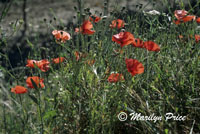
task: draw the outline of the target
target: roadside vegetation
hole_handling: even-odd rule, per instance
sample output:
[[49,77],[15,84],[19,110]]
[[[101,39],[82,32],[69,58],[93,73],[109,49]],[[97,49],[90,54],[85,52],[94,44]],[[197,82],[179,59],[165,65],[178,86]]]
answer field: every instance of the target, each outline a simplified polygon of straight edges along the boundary
[[[117,6],[111,13],[108,9],[108,2],[105,0],[103,13],[91,13],[89,8],[83,6],[83,0],[77,0],[77,6],[73,9],[77,14],[74,18],[77,23],[65,27],[55,15],[50,23],[44,20],[49,37],[45,37],[48,42],[41,46],[36,45],[41,38],[38,36],[33,39],[26,38],[26,44],[30,50],[27,57],[19,56],[22,66],[15,68],[12,67],[6,51],[0,51],[1,64],[0,69],[0,133],[7,134],[87,134],[186,134],[195,134],[200,132],[200,36],[199,23],[200,25],[200,17],[193,12],[193,9],[186,10],[184,5],[180,3],[176,3],[180,9],[172,10],[170,6],[168,14],[156,11],[145,12],[142,5],[136,6],[136,11],[130,12],[126,8]],[[161,116],[162,120],[154,121],[145,119],[131,120],[131,113],[139,113],[144,116]],[[0,30],[0,49],[8,50],[9,45],[6,41],[13,37],[8,35]],[[24,21],[17,22],[12,25],[13,31],[16,35]],[[119,115],[122,112],[128,115],[126,120],[120,122]],[[166,113],[173,113],[173,118],[166,120]],[[23,53],[17,45],[16,48],[19,53]],[[1,18],[6,15],[6,7]],[[184,119],[179,116],[185,116]]]

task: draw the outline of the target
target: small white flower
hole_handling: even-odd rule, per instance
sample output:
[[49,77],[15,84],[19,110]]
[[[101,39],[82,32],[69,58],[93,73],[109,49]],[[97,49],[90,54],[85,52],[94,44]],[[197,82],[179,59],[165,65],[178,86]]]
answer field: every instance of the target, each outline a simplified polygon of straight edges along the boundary
[[168,16],[169,21],[171,21],[171,16]]
[[196,29],[200,29],[200,26],[197,26]]
[[156,10],[152,10],[147,12],[143,11],[145,15],[160,15],[160,12]]
[[102,19],[108,18],[107,17],[107,16],[103,16]]

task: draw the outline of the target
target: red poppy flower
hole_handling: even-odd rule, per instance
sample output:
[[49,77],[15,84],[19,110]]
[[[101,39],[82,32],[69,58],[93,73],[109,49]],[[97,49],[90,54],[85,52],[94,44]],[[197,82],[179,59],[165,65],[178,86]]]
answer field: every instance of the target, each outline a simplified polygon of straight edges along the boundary
[[183,23],[179,20],[175,20],[177,21],[173,20],[173,22],[177,25],[181,23]]
[[52,59],[53,63],[57,64],[61,63],[66,59],[63,57],[60,57]]
[[55,37],[57,41],[60,41],[64,43],[65,42],[68,40],[70,40],[71,37],[70,34],[64,31],[60,30],[56,30],[52,31],[52,33]]
[[177,19],[180,20],[185,17],[188,13],[187,11],[183,10],[175,10],[174,14]]
[[33,60],[27,60],[27,65],[25,66],[29,67],[34,68],[34,63],[41,71],[45,72],[48,71],[50,67],[49,66],[50,62],[48,60],[44,59],[39,61]]
[[132,44],[135,48],[136,47],[143,48],[144,46],[144,45],[143,41],[138,38],[136,38]]
[[37,65],[40,69],[41,71],[46,72],[48,71],[50,67],[49,66],[50,62],[48,60],[44,59],[39,61],[38,61]]
[[116,28],[117,27],[119,29],[123,27],[124,27],[125,22],[123,20],[119,19],[115,20],[114,19],[110,25],[111,28]]
[[136,74],[140,74],[144,72],[144,66],[141,64],[143,63],[141,63],[135,59],[125,59],[127,70],[128,68],[128,72],[130,72],[132,76],[135,76]]
[[32,80],[31,82],[31,78],[37,86],[38,87],[44,88],[44,84],[43,81],[45,80],[37,76],[32,76],[34,77],[29,77],[26,79],[26,83],[29,88],[35,88],[33,85]]
[[34,68],[34,64],[38,63],[37,62],[36,60],[27,60],[27,65],[25,66],[29,67]]
[[11,92],[15,93],[16,94],[22,94],[28,92],[28,91],[25,87],[17,85],[18,86],[16,86],[13,88],[11,88]]
[[191,21],[196,19],[196,16],[190,15],[186,16],[181,19],[181,21],[186,22]]
[[113,73],[108,77],[107,81],[108,79],[108,82],[113,83],[115,83],[119,81],[124,80],[124,78],[122,74],[117,73]]
[[89,20],[95,23],[99,22],[101,19],[101,18],[95,15],[93,15],[89,17]]
[[155,42],[151,41],[147,41],[145,42],[144,43],[144,48],[145,48],[149,51],[156,51],[156,52],[160,51],[160,48]]
[[183,35],[179,35],[179,37],[178,35],[179,39],[183,39]]
[[199,16],[196,20],[197,23],[200,23],[200,18]]
[[192,15],[187,15],[188,12],[184,10],[176,10],[174,13],[174,14],[177,19],[177,20],[173,22],[178,25],[178,24],[188,22],[196,19],[196,16]]
[[200,40],[200,35],[195,35],[195,40],[197,44]]
[[95,33],[95,31],[90,29],[94,28],[93,27],[92,23],[88,20],[84,21],[84,22],[80,28],[75,28],[75,32],[81,32],[82,34],[86,34],[90,35]]
[[112,36],[112,41],[116,42],[116,43],[120,44],[121,48],[122,47],[126,45],[130,45],[128,44],[134,43],[135,40],[133,35],[129,32],[119,32],[121,33]]

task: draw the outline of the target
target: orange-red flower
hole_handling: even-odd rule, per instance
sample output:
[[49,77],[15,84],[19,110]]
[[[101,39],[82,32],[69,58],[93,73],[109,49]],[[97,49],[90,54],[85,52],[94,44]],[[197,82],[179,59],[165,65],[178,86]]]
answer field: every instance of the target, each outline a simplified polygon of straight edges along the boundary
[[133,35],[129,32],[121,32],[117,34],[112,36],[112,41],[116,42],[116,43],[120,44],[121,48],[122,47],[126,45],[130,45],[128,44],[134,43],[135,40]]
[[26,67],[29,67],[34,68],[34,64],[35,64],[39,61],[33,60],[27,60],[27,63]]
[[183,23],[179,20],[173,20],[173,22],[177,25],[181,23]]
[[196,16],[192,15],[187,15],[189,16],[186,16],[180,20],[184,21],[182,22],[186,22],[191,21],[196,19]]
[[66,59],[63,57],[60,57],[52,59],[53,63],[57,64],[61,63]]
[[22,94],[28,92],[28,91],[25,87],[18,85],[13,88],[11,88],[11,92],[15,93],[16,94]]
[[196,18],[196,16],[192,15],[188,15],[187,16],[188,12],[184,10],[175,10],[174,14],[177,19],[177,20],[173,22],[178,25],[178,24],[183,23],[197,19]]
[[123,27],[124,27],[125,22],[123,20],[119,19],[115,20],[114,19],[110,25],[111,28],[116,28],[117,27],[119,29]]
[[200,35],[195,35],[195,40],[197,44],[200,40]]
[[95,23],[99,22],[101,19],[101,18],[95,15],[93,15],[89,17],[89,20]]
[[34,68],[34,63],[41,71],[45,72],[48,71],[50,67],[49,66],[50,62],[46,59],[44,59],[39,61],[33,60],[27,60],[27,65],[25,66],[29,67]]
[[75,28],[75,32],[81,32],[82,34],[86,34],[90,35],[95,33],[95,31],[90,29],[94,28],[93,27],[92,23],[88,20],[84,21],[84,22],[80,28]]
[[134,59],[125,59],[127,70],[128,68],[128,72],[130,72],[132,76],[135,76],[136,74],[140,74],[144,72],[144,65],[143,67],[142,62],[141,64],[138,60]]
[[119,81],[124,80],[124,78],[122,74],[117,73],[113,73],[108,77],[107,81],[108,79],[108,82],[113,83],[115,83]]
[[143,48],[144,46],[144,45],[143,41],[138,38],[136,38],[132,44],[135,48],[136,47]]
[[160,51],[160,48],[155,42],[151,41],[147,41],[145,42],[144,43],[144,48],[145,48],[149,51],[156,51],[156,52]]
[[40,60],[37,64],[37,65],[40,69],[40,70],[44,72],[48,71],[50,67],[49,66],[50,62],[48,60],[44,59],[42,60]]
[[178,35],[179,39],[183,39],[184,38],[183,35],[179,35],[179,37]]
[[64,43],[65,42],[68,40],[70,40],[71,37],[70,34],[64,31],[60,30],[56,30],[52,31],[52,33],[55,37],[57,41],[60,41]]
[[197,23],[200,23],[200,18],[199,16],[196,20]]
[[[26,79],[26,83],[29,88],[35,88],[33,83],[31,82],[33,81],[36,85],[38,87],[44,88],[44,84],[43,81],[45,80],[37,76],[32,76],[34,77],[29,77]],[[32,81],[31,80],[32,78]]]
[[179,20],[180,20],[185,17],[188,13],[187,11],[183,10],[175,10],[174,13],[175,17]]

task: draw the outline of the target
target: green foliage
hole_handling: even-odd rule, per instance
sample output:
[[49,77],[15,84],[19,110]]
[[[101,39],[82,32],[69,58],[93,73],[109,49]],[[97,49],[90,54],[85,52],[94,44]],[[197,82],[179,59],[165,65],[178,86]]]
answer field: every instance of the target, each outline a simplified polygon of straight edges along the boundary
[[[31,50],[28,59],[42,60],[42,56],[47,57],[50,62],[52,58],[62,57],[67,58],[64,62],[57,64],[50,64],[50,69],[46,72],[42,72],[38,66],[34,62],[34,68],[25,67],[26,62],[23,68],[7,70],[1,66],[1,69],[10,77],[8,81],[2,80],[0,87],[0,93],[1,97],[0,104],[0,129],[2,133],[26,133],[33,134],[37,133],[46,134],[82,134],[86,133],[91,134],[111,134],[134,133],[138,134],[145,133],[163,133],[167,134],[174,133],[188,133],[192,131],[196,134],[200,128],[199,109],[200,75],[200,45],[192,38],[187,35],[194,35],[200,33],[195,22],[184,23],[177,25],[171,23],[166,15],[146,16],[139,12],[134,14],[128,14],[128,10],[123,10],[113,12],[113,16],[108,16],[97,23],[93,23],[95,33],[92,35],[84,35],[80,33],[75,33],[73,28],[69,27],[69,31],[72,39],[65,42],[60,42],[50,37],[50,47],[43,46],[40,50],[33,45],[38,42],[27,38],[27,44]],[[112,42],[112,35],[119,33],[120,29],[111,29],[109,26],[112,20],[118,18],[124,19],[126,23],[125,30],[131,32],[135,37],[145,41],[151,40],[157,43],[161,48],[160,52],[150,52],[143,48],[138,48],[128,45],[122,48],[116,43]],[[38,87],[36,82],[31,79],[34,89],[28,89],[28,94],[14,94],[9,91],[14,85],[25,85],[25,80],[24,76],[39,76],[44,79],[44,88]],[[145,69],[144,73],[132,77],[127,70],[125,62],[125,58],[131,58],[136,59],[142,63]],[[164,117],[159,121],[144,121],[140,120],[136,121],[131,120],[129,114],[134,112],[139,113],[145,116],[154,115]],[[113,72],[122,73],[125,79],[116,83],[112,83],[108,82],[108,77]],[[88,10],[82,11],[82,0],[78,0],[79,4],[79,9],[77,9],[78,19],[78,24],[81,25],[83,17],[87,18]],[[187,117],[185,121],[177,121],[173,120],[167,121],[164,118],[167,112]],[[128,114],[128,118],[125,122],[118,120],[118,114],[123,111]],[[56,29],[56,25],[52,24],[48,24],[51,32]],[[81,59],[77,60],[74,54],[77,50]],[[178,35],[184,35],[185,39],[179,39]],[[91,59],[95,61],[94,64],[90,64]],[[105,14],[108,12],[104,4]],[[120,50],[124,51],[122,53],[118,52]]]

